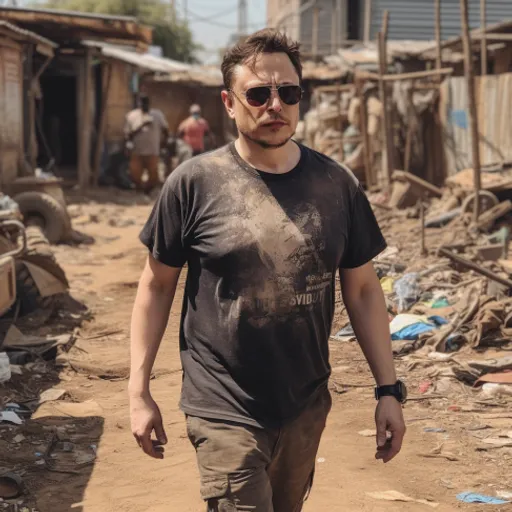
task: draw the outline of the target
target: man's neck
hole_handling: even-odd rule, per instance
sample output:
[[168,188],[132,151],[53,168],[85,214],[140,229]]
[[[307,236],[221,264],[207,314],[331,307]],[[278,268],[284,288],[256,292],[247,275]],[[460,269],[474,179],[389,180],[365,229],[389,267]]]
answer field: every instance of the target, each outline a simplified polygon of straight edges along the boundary
[[292,140],[288,141],[285,145],[279,148],[263,148],[255,142],[249,140],[241,134],[236,141],[235,146],[241,158],[250,165],[259,170],[270,173],[279,174],[283,174],[292,170],[299,162],[301,154],[300,149]]

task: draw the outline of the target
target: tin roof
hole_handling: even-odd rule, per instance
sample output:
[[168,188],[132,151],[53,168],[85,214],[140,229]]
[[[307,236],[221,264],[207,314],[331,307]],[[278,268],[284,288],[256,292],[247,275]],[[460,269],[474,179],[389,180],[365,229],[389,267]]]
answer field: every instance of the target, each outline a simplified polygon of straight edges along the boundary
[[31,31],[22,28],[15,25],[4,20],[0,20],[0,27],[9,31],[14,34],[16,34],[18,39],[20,39],[49,47],[53,49],[57,48],[57,44],[42,36]]

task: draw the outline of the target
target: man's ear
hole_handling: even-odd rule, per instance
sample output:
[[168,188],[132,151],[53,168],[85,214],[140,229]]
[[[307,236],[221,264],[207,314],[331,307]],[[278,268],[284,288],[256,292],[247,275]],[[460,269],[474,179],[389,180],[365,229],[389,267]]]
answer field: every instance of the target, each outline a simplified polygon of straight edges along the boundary
[[234,99],[233,95],[230,91],[224,90],[221,93],[221,97],[228,115],[231,119],[235,119],[234,104]]

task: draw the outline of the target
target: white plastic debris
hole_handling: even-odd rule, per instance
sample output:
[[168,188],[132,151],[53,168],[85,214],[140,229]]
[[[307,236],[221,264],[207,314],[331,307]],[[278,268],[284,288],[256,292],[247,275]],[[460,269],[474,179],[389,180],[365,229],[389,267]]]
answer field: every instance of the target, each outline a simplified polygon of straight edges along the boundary
[[3,383],[9,381],[11,377],[11,371],[9,358],[5,352],[0,352],[0,383]]

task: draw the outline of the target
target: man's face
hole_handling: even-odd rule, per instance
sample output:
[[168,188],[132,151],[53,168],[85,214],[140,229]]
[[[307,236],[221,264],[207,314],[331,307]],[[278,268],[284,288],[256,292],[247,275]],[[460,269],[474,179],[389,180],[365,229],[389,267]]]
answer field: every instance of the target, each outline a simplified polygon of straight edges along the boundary
[[[264,53],[258,56],[254,66],[246,64],[237,67],[234,72],[231,92],[223,91],[223,99],[229,116],[235,120],[238,130],[250,140],[265,148],[276,148],[281,147],[289,141],[294,134],[299,120],[299,104],[288,105],[282,101],[276,88],[283,85],[299,85],[299,77],[289,57],[284,53]],[[270,98],[267,102],[260,106],[251,106],[245,95],[250,88],[268,86],[273,88]]]

